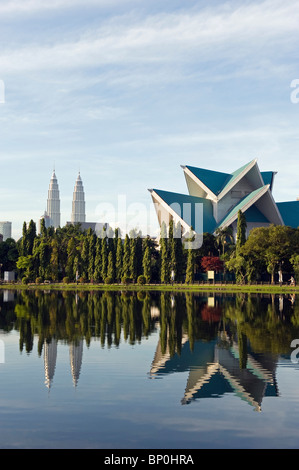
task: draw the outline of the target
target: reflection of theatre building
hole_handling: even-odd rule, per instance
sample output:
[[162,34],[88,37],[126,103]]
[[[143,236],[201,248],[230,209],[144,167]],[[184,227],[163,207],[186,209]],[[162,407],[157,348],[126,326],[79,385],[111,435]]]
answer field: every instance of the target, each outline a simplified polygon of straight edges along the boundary
[[260,411],[263,397],[278,395],[275,375],[277,360],[270,354],[257,355],[248,349],[245,368],[240,368],[238,343],[234,341],[229,347],[221,346],[217,340],[211,341],[196,341],[191,351],[188,335],[184,335],[182,339],[182,347],[180,353],[171,357],[168,351],[162,355],[160,341],[157,348],[150,372],[152,378],[169,374],[189,371],[185,392],[182,398],[182,404],[189,404],[193,400],[223,396],[227,393],[233,393],[252,406],[256,411]]

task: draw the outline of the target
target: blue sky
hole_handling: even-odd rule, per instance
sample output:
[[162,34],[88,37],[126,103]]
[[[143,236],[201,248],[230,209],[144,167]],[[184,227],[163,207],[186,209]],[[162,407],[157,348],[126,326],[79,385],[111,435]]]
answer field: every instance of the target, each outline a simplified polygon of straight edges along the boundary
[[274,192],[275,201],[295,200],[298,196],[299,104],[291,101],[291,82],[299,77],[299,2],[292,0],[208,2],[188,0],[0,0],[0,79],[5,85],[5,103],[0,104],[0,220],[12,220],[14,238],[20,237],[23,221],[38,220],[46,208],[47,191],[54,164],[60,188],[62,224],[70,220],[72,193],[79,168],[85,188],[87,220],[114,222],[102,211],[106,203],[116,207],[116,221],[121,220],[119,199],[125,200],[127,209],[143,231],[154,234],[157,229],[156,219],[144,213],[153,209],[148,187],[186,193],[187,189],[181,166],[185,164],[227,172],[233,171],[254,158],[258,158],[260,169],[277,171]]

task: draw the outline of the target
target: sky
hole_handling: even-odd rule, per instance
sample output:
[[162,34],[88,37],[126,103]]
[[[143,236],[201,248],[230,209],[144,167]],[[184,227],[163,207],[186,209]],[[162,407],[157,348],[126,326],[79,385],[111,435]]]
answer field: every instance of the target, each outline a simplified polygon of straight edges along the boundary
[[61,225],[70,220],[73,189],[79,170],[85,189],[87,221],[134,225],[144,233],[156,234],[158,229],[149,188],[188,193],[181,165],[190,165],[230,173],[257,157],[261,171],[277,171],[273,193],[276,202],[295,200],[299,195],[298,179],[299,167],[299,0],[214,1],[188,0],[15,0],[0,0],[0,220],[12,221],[13,237],[17,239],[21,236],[23,222],[33,219],[37,222],[46,209],[49,182],[54,168],[58,179],[61,201]]

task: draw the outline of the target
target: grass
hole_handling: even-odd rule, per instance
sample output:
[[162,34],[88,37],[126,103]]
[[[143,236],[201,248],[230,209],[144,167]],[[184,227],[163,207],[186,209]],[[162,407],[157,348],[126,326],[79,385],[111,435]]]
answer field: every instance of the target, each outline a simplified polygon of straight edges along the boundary
[[269,284],[265,285],[260,285],[215,284],[191,284],[193,285],[181,284],[168,285],[152,284],[143,285],[131,284],[127,285],[121,284],[78,284],[74,283],[66,284],[62,283],[44,284],[30,284],[26,285],[20,284],[1,284],[0,289],[15,290],[37,290],[35,289],[50,290],[95,291],[95,290],[116,291],[136,291],[189,292],[213,292],[244,293],[256,293],[279,294],[299,294],[299,286],[294,287],[287,285],[281,285],[283,286]]

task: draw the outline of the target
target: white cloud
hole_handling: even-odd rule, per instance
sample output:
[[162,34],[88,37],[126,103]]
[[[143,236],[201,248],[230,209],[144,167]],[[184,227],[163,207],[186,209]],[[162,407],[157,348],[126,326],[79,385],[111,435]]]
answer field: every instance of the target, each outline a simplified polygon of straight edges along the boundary
[[0,14],[3,15],[22,14],[27,13],[31,15],[37,12],[46,12],[50,10],[60,10],[81,7],[85,8],[89,6],[101,8],[103,7],[121,5],[125,3],[139,2],[141,0],[2,0],[0,6]]
[[[172,61],[191,61],[195,56],[200,60],[210,60],[220,55],[223,60],[239,60],[249,53],[254,55],[255,59],[260,55],[265,57],[271,48],[275,48],[276,55],[280,55],[284,46],[295,48],[294,35],[298,35],[299,2],[291,0],[287,3],[276,0],[255,4],[246,4],[234,10],[225,4],[217,8],[209,8],[195,12],[162,13],[142,18],[138,18],[131,14],[114,18],[105,22],[96,30],[84,32],[78,37],[62,42],[60,37],[53,45],[29,44],[18,48],[10,47],[2,48],[0,55],[2,70],[6,73],[10,72],[58,70],[119,64],[127,66],[132,63],[145,64],[168,63]],[[34,6],[40,2],[33,1]],[[259,47],[262,41],[263,47]]]

